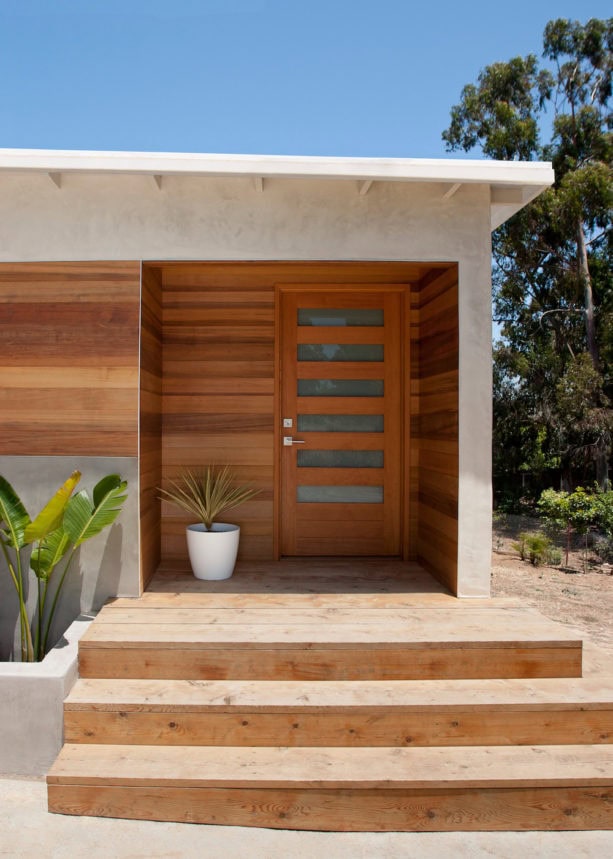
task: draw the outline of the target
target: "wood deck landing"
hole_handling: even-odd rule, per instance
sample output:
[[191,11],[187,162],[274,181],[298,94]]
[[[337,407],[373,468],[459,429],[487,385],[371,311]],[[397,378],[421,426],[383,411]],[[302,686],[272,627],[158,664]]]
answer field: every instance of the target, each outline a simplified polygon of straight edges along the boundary
[[305,604],[317,604],[320,597],[335,596],[337,605],[346,604],[346,600],[356,596],[386,601],[391,605],[406,605],[427,603],[444,604],[458,602],[452,594],[418,564],[384,559],[286,559],[276,562],[239,562],[232,577],[224,581],[206,582],[195,579],[186,566],[163,566],[158,570],[142,598],[148,602],[155,602],[162,595],[193,599],[194,603],[205,601],[209,604],[219,604],[216,598],[223,595],[232,595],[235,605],[241,595],[251,598],[266,596],[265,604],[270,605],[270,599],[293,602],[294,598]]
[[65,746],[48,777],[50,810],[65,813],[306,829],[367,830],[570,829],[613,828],[613,679],[607,662],[591,659],[582,678],[582,641],[576,633],[511,600],[457,600],[416,565],[375,561],[290,562],[242,565],[232,579],[218,583],[199,582],[184,570],[161,570],[140,600],[116,599],[104,608],[80,643],[80,679],[65,704]]

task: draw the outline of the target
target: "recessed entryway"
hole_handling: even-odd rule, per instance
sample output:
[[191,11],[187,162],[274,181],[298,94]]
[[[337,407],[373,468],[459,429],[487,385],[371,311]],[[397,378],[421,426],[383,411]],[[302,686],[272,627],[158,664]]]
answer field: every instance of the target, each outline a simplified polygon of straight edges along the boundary
[[[196,467],[212,463],[231,464],[241,478],[258,486],[260,495],[235,512],[242,533],[239,559],[257,561],[302,554],[385,555],[420,561],[454,592],[457,572],[458,362],[457,265],[452,263],[373,262],[158,262],[143,263],[140,451],[141,473],[141,556],[143,585],[150,579],[160,563],[185,562],[185,518],[158,502],[156,488],[187,466]],[[296,350],[293,404],[284,399],[281,371],[280,294],[317,296],[289,314],[312,313],[308,325],[293,324],[289,350]],[[322,362],[309,359],[304,347],[336,344],[348,348],[383,347],[384,361],[352,356],[354,360]],[[383,324],[328,324],[317,324],[312,310],[337,311],[383,310]],[[331,451],[341,451],[341,460],[355,453],[374,453],[368,464],[326,464]],[[357,417],[362,424],[361,439],[349,439],[343,419]],[[284,448],[283,436],[306,440],[307,433],[322,443]],[[297,462],[293,478],[282,459],[288,449]],[[325,397],[317,385],[337,385],[337,395]],[[323,501],[318,493],[324,485],[338,499]],[[342,535],[335,530],[333,510],[345,530]],[[283,417],[297,421],[285,434]],[[361,500],[346,500],[357,486]],[[374,425],[383,417],[383,434]],[[286,525],[293,503],[292,525]],[[383,452],[383,466],[374,460]],[[383,398],[376,392],[383,381]],[[318,419],[328,423],[316,429]]]

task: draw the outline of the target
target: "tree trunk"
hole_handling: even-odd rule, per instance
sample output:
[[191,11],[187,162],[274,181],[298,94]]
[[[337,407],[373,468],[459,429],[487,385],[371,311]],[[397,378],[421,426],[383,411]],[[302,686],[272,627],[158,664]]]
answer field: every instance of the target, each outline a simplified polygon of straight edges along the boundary
[[580,221],[578,225],[578,233],[577,242],[579,273],[583,284],[584,292],[584,305],[586,332],[587,346],[594,368],[599,372],[599,355],[596,334],[594,315],[594,309],[592,285],[589,269],[587,251],[583,223]]
[[[584,292],[584,307],[587,347],[594,368],[600,373],[599,351],[596,336],[592,284],[590,275],[583,223],[579,220],[577,238],[578,262],[580,276],[583,284]],[[595,462],[596,480],[602,491],[608,488],[608,463],[607,452],[599,446],[594,456]]]

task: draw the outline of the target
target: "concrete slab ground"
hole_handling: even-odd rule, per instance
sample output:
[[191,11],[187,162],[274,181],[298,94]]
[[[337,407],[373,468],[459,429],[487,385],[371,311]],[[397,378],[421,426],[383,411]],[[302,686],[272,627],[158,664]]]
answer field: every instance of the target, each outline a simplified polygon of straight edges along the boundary
[[613,855],[613,832],[400,833],[331,833],[305,832],[78,817],[50,814],[46,811],[46,786],[43,780],[0,778],[0,857],[19,859],[163,859],[319,859],[324,856],[334,859],[483,859],[517,859],[531,857],[542,859],[608,859]]

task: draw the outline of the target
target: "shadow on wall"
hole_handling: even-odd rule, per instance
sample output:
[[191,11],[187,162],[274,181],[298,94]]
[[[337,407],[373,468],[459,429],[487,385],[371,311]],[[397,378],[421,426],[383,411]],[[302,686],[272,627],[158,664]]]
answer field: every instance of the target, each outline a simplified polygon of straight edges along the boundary
[[[117,522],[80,548],[74,558],[60,597],[49,640],[56,642],[76,617],[98,611],[109,598],[115,596],[139,596],[138,532],[138,474],[136,458],[118,457],[111,458],[89,457],[32,457],[0,456],[0,472],[14,487],[21,497],[29,513],[34,516],[74,469],[79,469],[83,475],[80,486],[89,490],[106,474],[118,473],[128,481],[128,497]],[[11,660],[15,654],[19,658],[19,618],[17,597],[3,557],[0,557],[0,661]],[[31,617],[36,603],[37,579],[31,572],[28,583],[28,609]]]

